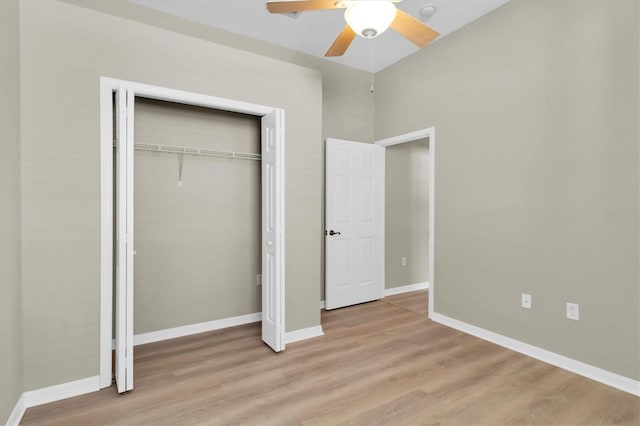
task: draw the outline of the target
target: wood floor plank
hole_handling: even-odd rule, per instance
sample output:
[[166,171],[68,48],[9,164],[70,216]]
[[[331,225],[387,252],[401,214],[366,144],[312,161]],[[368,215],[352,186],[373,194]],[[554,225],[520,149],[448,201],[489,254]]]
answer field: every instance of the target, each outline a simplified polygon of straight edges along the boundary
[[387,297],[383,300],[321,313],[325,336],[288,345],[286,351],[276,354],[260,341],[260,325],[252,324],[135,347],[135,390],[119,396],[114,388],[28,409],[21,423],[27,425],[290,425],[378,424],[393,425],[434,424],[443,425],[611,425],[638,425],[640,421],[640,398],[619,391],[431,321],[426,317],[428,292],[419,291]]
[[420,290],[416,291],[410,292],[384,297],[383,301],[387,303],[397,306],[416,313],[424,315],[428,315],[428,290]]

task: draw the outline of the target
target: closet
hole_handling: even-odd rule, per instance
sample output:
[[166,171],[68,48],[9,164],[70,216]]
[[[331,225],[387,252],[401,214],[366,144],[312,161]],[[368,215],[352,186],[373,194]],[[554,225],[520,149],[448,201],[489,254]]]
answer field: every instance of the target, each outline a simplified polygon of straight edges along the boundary
[[135,105],[134,214],[135,267],[134,272],[134,335],[138,336],[163,330],[260,312],[261,304],[261,199],[260,117],[182,104],[138,98]]
[[101,232],[100,315],[100,388],[111,387],[114,376],[119,393],[134,389],[134,345],[173,338],[261,320],[262,340],[277,353],[285,349],[284,263],[285,252],[284,191],[285,186],[284,159],[285,111],[279,108],[121,80],[100,77]]

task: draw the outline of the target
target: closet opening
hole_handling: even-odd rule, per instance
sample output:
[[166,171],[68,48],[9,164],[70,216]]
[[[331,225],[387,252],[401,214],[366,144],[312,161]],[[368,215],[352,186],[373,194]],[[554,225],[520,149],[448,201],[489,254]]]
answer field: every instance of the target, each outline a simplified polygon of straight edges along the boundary
[[133,389],[133,362],[134,346],[262,320],[262,340],[276,352],[284,349],[284,112],[278,109],[173,90],[103,78],[101,84],[102,234],[100,373],[101,388],[111,386],[113,373],[119,393]]
[[172,329],[261,312],[261,196],[260,119],[256,116],[136,97],[134,173],[134,257],[134,345],[161,340],[170,334]]

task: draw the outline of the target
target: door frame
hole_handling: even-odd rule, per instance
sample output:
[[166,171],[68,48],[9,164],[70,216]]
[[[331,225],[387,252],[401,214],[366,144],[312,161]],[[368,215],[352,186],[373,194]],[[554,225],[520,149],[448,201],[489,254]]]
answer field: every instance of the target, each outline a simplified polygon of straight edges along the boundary
[[[284,350],[285,320],[285,302],[284,298],[285,286],[284,268],[285,262],[285,219],[285,182],[284,109],[249,103],[156,86],[105,77],[100,77],[100,152],[101,206],[100,219],[101,227],[100,236],[101,248],[100,271],[100,334],[99,343],[100,365],[100,389],[108,387],[112,385],[112,349],[113,267],[114,263],[113,252],[113,160],[113,93],[119,91],[125,91],[134,96],[245,114],[261,117],[276,113],[279,125],[274,133],[274,141],[278,154],[275,173],[276,177],[276,196],[275,215],[279,220],[280,231],[277,237],[281,249],[275,266],[280,272],[276,277],[275,288],[281,297],[275,300],[277,334],[282,345],[280,350]],[[263,293],[270,290],[263,284]],[[264,150],[265,144],[261,142],[261,149]]]
[[414,141],[426,138],[428,142],[429,154],[429,195],[428,242],[429,251],[428,262],[429,271],[428,274],[429,283],[428,314],[429,318],[432,318],[434,311],[435,289],[435,275],[434,271],[435,265],[435,147],[436,143],[435,138],[435,127],[430,127],[412,132],[376,141],[375,144],[382,146],[386,148],[391,146]]

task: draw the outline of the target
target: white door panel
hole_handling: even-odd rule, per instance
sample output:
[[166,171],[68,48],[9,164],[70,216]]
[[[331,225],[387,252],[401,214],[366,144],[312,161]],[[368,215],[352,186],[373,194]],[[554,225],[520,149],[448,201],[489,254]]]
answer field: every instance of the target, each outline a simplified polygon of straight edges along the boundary
[[327,310],[383,298],[384,286],[384,187],[385,153],[384,148],[376,145],[332,139],[328,139],[326,147],[326,285],[325,305]]
[[116,91],[116,204],[117,213],[116,218],[116,254],[117,258],[116,269],[116,322],[115,375],[117,388],[119,393],[125,392],[133,389],[133,145],[133,118],[134,96],[130,91],[122,88]]
[[262,246],[262,340],[276,352],[284,350],[284,311],[283,230],[284,223],[281,198],[285,195],[277,189],[283,180],[282,135],[282,111],[275,111],[262,117],[262,166],[263,170],[262,189]]

